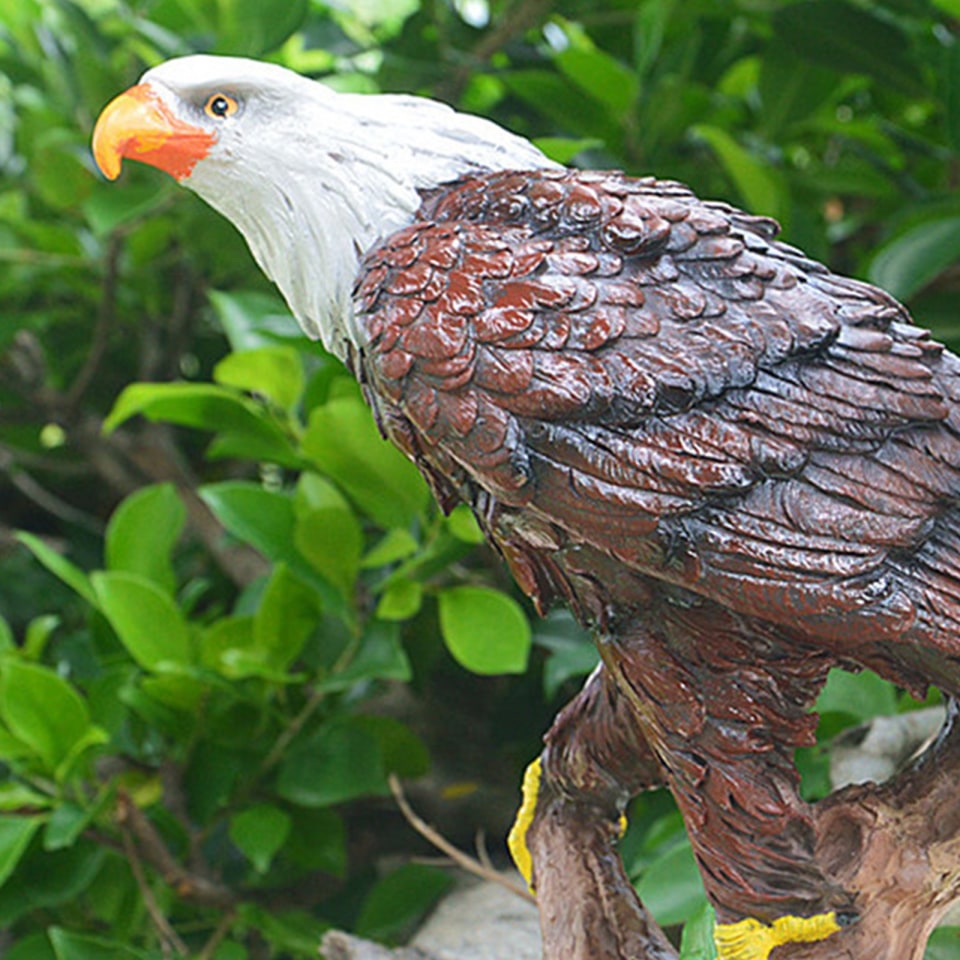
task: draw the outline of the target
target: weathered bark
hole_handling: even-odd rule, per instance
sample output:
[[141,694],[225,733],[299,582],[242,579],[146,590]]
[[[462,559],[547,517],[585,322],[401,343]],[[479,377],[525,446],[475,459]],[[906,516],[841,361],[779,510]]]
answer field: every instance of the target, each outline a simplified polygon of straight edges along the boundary
[[[931,929],[960,894],[960,727],[957,705],[951,704],[943,732],[918,760],[884,785],[864,784],[844,788],[817,804],[805,804],[795,795],[796,776],[789,761],[790,730],[801,732],[800,711],[818,689],[829,660],[778,657],[776,674],[766,686],[754,682],[749,704],[754,716],[765,710],[765,729],[781,731],[781,745],[738,757],[740,779],[725,775],[724,757],[709,755],[713,728],[727,732],[731,720],[716,705],[736,702],[716,685],[719,672],[701,676],[674,668],[679,634],[670,635],[669,617],[663,617],[664,646],[637,630],[560,715],[547,737],[536,812],[527,837],[541,912],[545,960],[666,960],[677,955],[629,886],[616,852],[616,817],[627,795],[662,782],[664,775],[682,804],[707,887],[723,924],[749,916],[769,922],[787,914],[804,917],[831,910],[856,920],[821,942],[775,947],[769,960],[922,960]],[[715,617],[711,654],[734,660],[732,637]],[[757,678],[764,663],[754,647],[752,664],[730,673],[741,696],[750,690],[746,677]],[[664,702],[619,696],[625,685],[649,682]],[[702,776],[688,778],[673,758],[683,756],[684,744],[703,766]],[[679,694],[687,690],[706,691],[702,724],[694,725],[696,703],[685,703]],[[664,724],[661,712],[686,708]],[[717,880],[732,875],[740,881],[734,886]],[[669,763],[661,769],[657,756],[662,750]],[[726,790],[744,791],[731,801]],[[710,781],[726,785],[719,793]]]
[[619,818],[629,797],[663,782],[662,773],[642,733],[637,716],[603,667],[593,673],[578,696],[559,714],[547,736],[533,819],[525,840],[533,861],[545,960],[618,960],[629,957],[670,960],[678,955],[639,900],[628,879],[616,849]]
[[614,827],[599,809],[555,798],[542,805],[527,841],[538,868],[536,877],[545,960],[625,960],[642,957],[646,960],[675,960],[677,954],[659,927],[646,912],[629,882],[613,843]]
[[950,710],[942,735],[915,764],[884,785],[864,784],[843,789],[814,807],[817,836],[817,859],[842,885],[856,894],[860,917],[858,922],[823,943],[782,948],[777,960],[922,960],[927,939],[940,917],[960,895],[960,731],[956,704]]

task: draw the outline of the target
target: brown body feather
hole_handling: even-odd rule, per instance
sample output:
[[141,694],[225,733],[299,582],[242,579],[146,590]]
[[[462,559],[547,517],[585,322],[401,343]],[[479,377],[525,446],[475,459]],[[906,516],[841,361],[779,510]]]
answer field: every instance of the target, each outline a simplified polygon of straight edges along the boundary
[[[588,688],[573,707],[582,728],[561,717],[548,739],[546,770],[560,790],[614,812],[641,786],[669,783],[687,819],[709,893],[727,919],[850,909],[849,898],[827,881],[813,859],[810,809],[798,799],[792,749],[813,742],[815,722],[807,712],[832,665],[867,666],[920,693],[929,683],[960,693],[960,518],[959,361],[917,328],[894,298],[867,284],[837,276],[776,239],[775,223],[698,199],[681,185],[608,173],[522,172],[469,179],[426,197],[418,220],[367,254],[359,284],[362,380],[385,432],[420,465],[444,503],[467,499],[526,591],[542,609],[555,599],[566,599],[606,646],[601,699]],[[574,764],[575,744],[592,758]]]
[[[960,677],[960,645],[952,633],[960,618],[960,580],[932,557],[952,535],[960,475],[960,436],[952,403],[960,389],[960,363],[911,323],[903,307],[874,286],[841,278],[776,240],[773,222],[700,200],[677,184],[627,178],[616,174],[516,173],[470,180],[427,199],[419,220],[368,255],[359,289],[367,338],[363,363],[370,391],[388,429],[408,434],[425,469],[475,502],[483,490],[503,509],[521,508],[564,537],[612,555],[631,569],[831,644],[843,656],[865,642],[934,647],[952,662],[936,681]],[[489,530],[538,563],[541,548],[524,542],[523,519],[515,516],[508,531]]]

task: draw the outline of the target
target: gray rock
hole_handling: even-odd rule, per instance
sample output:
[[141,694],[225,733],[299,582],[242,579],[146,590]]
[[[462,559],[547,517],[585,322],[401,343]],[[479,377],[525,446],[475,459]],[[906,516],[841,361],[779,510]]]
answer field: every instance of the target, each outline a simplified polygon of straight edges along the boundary
[[830,776],[833,787],[837,788],[853,783],[873,782],[882,783],[888,779],[915,755],[941,729],[945,714],[943,707],[939,706],[892,716],[874,718],[869,724],[845,731],[830,746]]
[[412,944],[426,951],[438,960],[540,960],[542,954],[540,931],[536,906],[494,883],[481,883],[470,881],[443,900],[414,939]]
[[431,956],[416,948],[401,948],[397,950],[391,950],[378,944],[367,941],[338,930],[333,930],[325,934],[320,946],[320,956],[325,960],[437,960]]
[[442,901],[408,947],[391,950],[339,931],[328,931],[321,944],[320,955],[326,960],[541,960],[541,940],[536,907],[499,885],[467,879],[449,896]]

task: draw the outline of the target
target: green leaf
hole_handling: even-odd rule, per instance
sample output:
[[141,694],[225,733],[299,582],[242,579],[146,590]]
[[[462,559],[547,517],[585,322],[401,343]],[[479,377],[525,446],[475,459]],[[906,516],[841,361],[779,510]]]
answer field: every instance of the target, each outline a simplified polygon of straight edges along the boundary
[[289,439],[266,411],[253,401],[232,389],[214,384],[200,383],[134,383],[122,392],[104,423],[104,431],[108,433],[135,415],[141,415],[152,421],[161,421],[221,433],[231,438],[231,454],[240,453],[245,439],[250,445],[255,459],[270,459],[282,465],[297,466],[302,462]]
[[462,542],[478,545],[484,542],[485,538],[473,513],[466,504],[458,504],[446,519],[446,524],[452,535]]
[[759,92],[763,105],[762,120],[764,129],[774,136],[791,124],[806,121],[837,91],[836,74],[828,69],[811,62],[798,59],[793,53],[792,47],[781,39],[775,39],[766,48],[761,65],[759,81]]
[[388,565],[413,555],[420,548],[417,540],[407,529],[397,528],[387,532],[375,546],[363,556],[360,566],[364,569],[370,569]]
[[308,0],[259,0],[254,5],[245,0],[219,0],[216,6],[219,13],[219,25],[216,52],[227,53],[236,56],[260,56],[276,48],[302,25],[309,8]]
[[83,896],[89,895],[91,885],[108,856],[104,848],[82,841],[57,851],[39,851],[33,843],[0,893],[0,923],[8,929],[13,919],[29,911],[36,917],[36,911],[68,904],[72,907]]
[[585,151],[599,149],[604,146],[604,142],[598,138],[539,137],[533,140],[534,144],[549,158],[564,165],[571,165],[578,156]]
[[288,845],[285,855],[293,862],[304,869],[312,871],[320,870],[341,877],[345,875],[347,866],[346,831],[342,817],[332,809],[319,808],[311,809],[298,807],[291,810],[292,832],[295,842]]
[[933,6],[943,11],[949,15],[956,18],[960,18],[960,0],[932,0]]
[[413,927],[435,904],[451,886],[453,881],[447,874],[435,868],[417,864],[407,864],[390,874],[376,884],[365,901],[356,925],[356,932],[359,936],[381,940],[399,939]]
[[[944,46],[941,54],[943,61],[942,69],[938,72],[941,88],[941,97],[944,104],[946,141],[956,155],[960,150],[960,45],[956,41]],[[958,9],[960,9],[960,0],[957,0]]]
[[2,616],[0,616],[0,654],[13,650],[16,646],[13,632],[7,620]]
[[39,562],[91,605],[97,607],[96,595],[86,574],[78,567],[66,559],[34,535],[21,531],[16,534],[17,540],[27,547]]
[[175,382],[171,383],[133,383],[121,393],[104,423],[104,431],[108,433],[133,416],[142,415],[150,419],[214,431],[225,429],[240,429],[261,425],[254,407],[245,397],[233,390],[212,384]]
[[55,807],[45,828],[43,839],[43,846],[45,850],[50,851],[59,850],[73,845],[82,832],[90,822],[93,812],[69,801],[63,801]]
[[274,805],[263,803],[249,808],[231,817],[229,824],[229,835],[231,840],[261,874],[266,873],[273,859],[282,847],[290,834],[292,822],[288,814]]
[[555,61],[562,73],[592,98],[604,106],[615,119],[622,121],[634,106],[638,95],[639,87],[637,75],[626,66],[604,51],[582,45],[571,45],[555,56]]
[[33,661],[39,661],[42,657],[44,651],[51,636],[61,622],[60,616],[49,614],[33,618],[28,624],[21,653],[24,658]]
[[0,725],[0,760],[15,765],[22,761],[28,763],[36,758],[36,751]]
[[363,535],[360,524],[348,502],[334,485],[316,474],[306,473],[301,477],[295,506],[296,518],[294,530],[294,542],[299,551],[321,575],[337,587],[348,601],[354,593],[363,545]]
[[406,527],[423,512],[431,497],[426,485],[415,466],[394,447],[380,436],[369,411],[357,396],[335,398],[312,411],[301,447],[320,472],[328,476],[367,514],[385,528]]
[[48,932],[57,960],[155,960],[154,956],[143,951],[137,950],[118,940],[84,935],[72,932],[56,927],[51,927]]
[[780,184],[774,172],[740,145],[725,129],[711,125],[699,124],[690,129],[693,135],[705,141],[716,155],[727,175],[739,192],[747,209],[752,213],[774,216],[782,215],[784,211]]
[[484,674],[522,673],[526,667],[531,641],[530,624],[521,607],[510,597],[496,590],[481,587],[461,586],[442,590],[438,595],[440,625],[443,638],[452,655],[461,665],[474,672]]
[[871,672],[855,674],[839,669],[835,669],[830,672],[826,683],[817,700],[816,709],[821,715],[832,714],[845,715],[855,722],[862,722],[877,716],[891,715],[897,711],[897,692],[894,686]]
[[348,30],[355,30],[361,25],[367,29],[380,28],[380,32],[390,35],[399,32],[405,19],[413,14],[420,8],[418,0],[355,0],[348,6],[343,8],[343,13],[349,10],[350,18]]
[[956,960],[960,955],[960,927],[954,926],[942,926],[935,929],[927,944],[923,960]]
[[250,785],[255,782],[256,772],[253,766],[260,755],[261,744],[252,741],[247,730],[223,730],[233,742],[233,747],[218,741],[215,736],[197,738],[195,725],[190,736],[197,742],[191,753],[184,779],[184,788],[189,800],[191,814],[199,824],[208,824],[215,820],[219,821],[219,815],[233,803],[241,784]]
[[295,320],[278,295],[254,290],[234,290],[230,291],[210,291],[208,295],[233,351],[239,353],[274,344],[279,340],[304,340],[303,335]]
[[82,160],[75,133],[62,128],[50,127],[37,141],[34,147],[29,170],[36,187],[45,202],[53,207],[66,210],[74,207],[93,190],[96,182]]
[[306,911],[294,910],[280,911],[275,908],[268,909],[251,903],[241,903],[237,911],[239,919],[251,929],[256,930],[259,937],[271,946],[271,956],[294,957],[304,960],[313,960],[317,955],[319,942],[330,925],[316,918]]
[[380,598],[376,610],[376,616],[381,619],[391,621],[401,621],[410,619],[417,614],[421,607],[423,598],[423,584],[416,580],[402,579],[391,582]]
[[308,807],[325,807],[361,796],[386,794],[387,788],[382,755],[378,738],[368,730],[348,719],[328,724],[308,738],[301,739],[286,755],[280,767],[276,787],[278,795],[293,803]]
[[700,910],[693,914],[685,925],[683,929],[678,960],[716,960],[716,950],[714,936],[715,915],[713,908],[706,902]]
[[702,910],[706,902],[701,877],[688,841],[684,840],[653,862],[645,872],[637,887],[640,898],[662,927],[685,922]]
[[114,572],[120,571],[138,575],[152,582],[163,591],[172,595],[176,587],[171,555],[185,524],[186,510],[173,485],[166,483],[143,488],[125,499],[114,512],[107,527],[105,550],[107,567]]
[[194,715],[199,709],[203,699],[208,694],[208,684],[192,670],[183,668],[168,661],[159,665],[162,674],[144,677],[140,681],[141,690],[152,699],[174,710]]
[[34,933],[20,938],[4,952],[4,960],[57,960],[47,936],[46,931],[39,933]]
[[292,575],[286,565],[280,561],[275,567],[253,619],[253,646],[250,652],[271,668],[278,671],[286,670],[300,653],[310,633],[316,628],[320,615],[317,594]]
[[166,664],[190,664],[193,660],[193,650],[188,626],[179,608],[171,597],[152,582],[136,574],[121,572],[97,572],[90,577],[100,608],[131,657],[144,669],[154,671]]
[[200,496],[227,530],[240,540],[252,546],[271,561],[294,561],[293,532],[295,519],[293,499],[287,494],[266,489],[259,484],[243,481],[227,481],[199,488]]
[[501,78],[510,91],[540,114],[553,121],[553,125],[577,137],[598,140],[616,148],[622,125],[606,111],[597,109],[596,101],[566,77],[554,70],[536,69],[520,69],[503,72]]
[[294,500],[289,494],[265,489],[259,484],[242,481],[229,481],[202,487],[199,491],[201,497],[228,531],[242,541],[251,545],[274,563],[283,561],[297,577],[317,592],[325,609],[349,624],[354,621],[355,615],[339,593],[305,559],[295,545],[295,531],[296,517]]
[[403,778],[416,778],[424,775],[430,770],[430,760],[429,753],[423,741],[412,732],[409,727],[392,717],[368,715],[362,715],[353,719],[358,727],[371,733],[378,741],[384,770],[388,773],[394,773]]
[[92,725],[85,701],[66,680],[47,667],[8,657],[0,664],[0,716],[13,735],[29,746],[43,762],[49,772],[55,773],[82,748],[103,739],[102,731]]
[[101,237],[120,227],[153,213],[169,199],[171,193],[170,184],[159,179],[145,184],[125,184],[122,192],[104,183],[96,184],[91,194],[83,204],[83,212],[94,233]]
[[369,623],[362,637],[359,649],[346,666],[316,684],[323,691],[331,692],[349,689],[360,681],[377,679],[407,682],[412,676],[410,664],[400,640],[400,631],[397,624],[379,621]]
[[678,0],[659,0],[659,2],[638,6],[634,23],[634,32],[633,43],[636,74],[641,78],[646,77],[658,64],[665,37],[672,17],[678,4]]
[[299,354],[293,347],[278,345],[257,348],[229,354],[214,367],[213,379],[222,385],[261,394],[281,409],[291,411],[300,400],[304,387],[303,369]]
[[198,644],[198,649],[202,665],[216,669],[216,665],[222,653],[233,648],[247,650],[253,646],[253,615],[243,614],[241,615],[220,617],[213,621],[203,632],[202,637]]
[[535,622],[533,628],[533,643],[552,652],[544,667],[543,683],[545,696],[549,699],[555,696],[561,685],[571,678],[584,676],[593,670],[599,659],[597,648],[588,633],[576,623],[569,611],[562,609],[553,609],[543,618]]
[[960,216],[947,216],[919,223],[879,248],[870,265],[869,280],[901,299],[907,299],[935,279],[948,268],[960,261]]
[[6,883],[18,865],[31,841],[45,819],[37,816],[16,816],[0,815],[0,886]]
[[[830,760],[827,750],[819,746],[798,748],[794,754],[794,762],[800,778],[800,792],[803,799],[813,802],[826,796],[833,790],[830,775]],[[820,732],[826,732],[826,724]]]
[[0,783],[0,811],[20,811],[24,808],[44,809],[51,806],[54,802],[52,798],[14,780],[8,779]]
[[772,22],[775,34],[784,48],[790,50],[792,58],[804,58],[831,68],[842,74],[859,73],[868,75],[877,81],[911,95],[923,95],[924,87],[920,73],[909,52],[911,46],[908,36],[889,18],[881,19],[863,7],[838,0],[805,0],[780,7],[774,11]]

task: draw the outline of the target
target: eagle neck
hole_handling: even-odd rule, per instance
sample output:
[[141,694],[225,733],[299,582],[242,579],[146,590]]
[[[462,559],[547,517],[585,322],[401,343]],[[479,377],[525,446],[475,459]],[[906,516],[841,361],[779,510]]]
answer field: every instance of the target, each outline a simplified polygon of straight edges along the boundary
[[367,251],[415,219],[423,194],[466,176],[510,169],[532,169],[555,166],[533,145],[480,118],[459,114],[440,104],[408,97],[339,95],[334,111],[324,102],[311,121],[286,126],[284,134],[232,151],[219,162],[200,163],[186,183],[239,228],[262,270],[276,283],[303,329],[341,359],[358,340],[353,321],[353,294],[361,259]]

